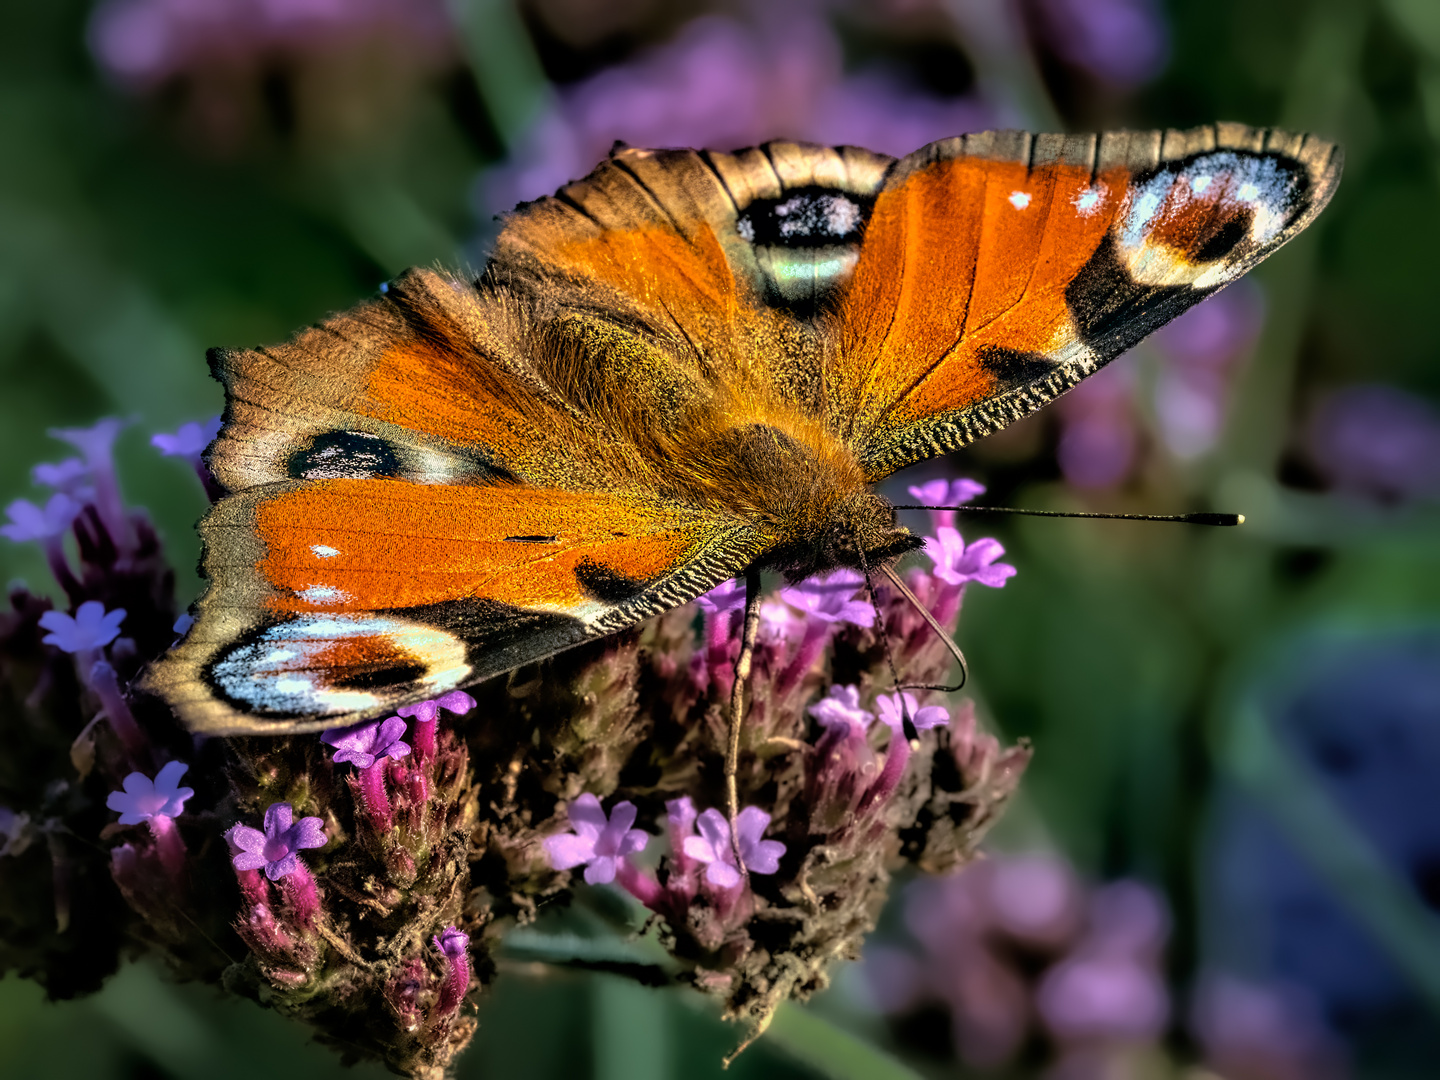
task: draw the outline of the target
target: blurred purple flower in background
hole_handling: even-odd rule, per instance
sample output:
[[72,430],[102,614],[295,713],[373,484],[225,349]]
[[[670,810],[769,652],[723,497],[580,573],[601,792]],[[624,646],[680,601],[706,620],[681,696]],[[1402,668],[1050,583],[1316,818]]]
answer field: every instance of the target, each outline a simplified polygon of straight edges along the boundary
[[82,508],[81,504],[62,492],[57,492],[41,507],[24,499],[15,500],[5,509],[11,523],[0,527],[0,534],[15,542],[39,541],[44,542],[64,535]]
[[1037,0],[1035,11],[1043,44],[1064,61],[1103,82],[1119,88],[1135,87],[1157,76],[1164,67],[1169,55],[1168,33],[1158,5],[1154,0]]
[[46,611],[39,619],[40,626],[49,631],[42,640],[68,653],[79,653],[102,648],[110,643],[118,636],[120,626],[127,614],[123,608],[107,612],[100,601],[91,600],[80,604],[73,617],[59,611]]
[[1165,361],[1156,377],[1154,404],[1159,433],[1169,450],[1182,459],[1191,459],[1211,449],[1220,436],[1225,421],[1230,386],[1237,371],[1254,346],[1264,323],[1265,307],[1262,291],[1247,278],[1208,298],[1156,332],[1150,342]]
[[1339,1080],[1347,1074],[1344,1048],[1327,1023],[1319,1000],[1303,987],[1286,983],[1252,981],[1214,970],[1201,975],[1192,998],[1189,1026],[1210,1065],[1232,1080]]
[[1062,424],[1057,452],[1058,462],[1067,482],[1078,489],[1097,489],[1116,487],[1129,476],[1137,454],[1139,437],[1132,404],[1134,373],[1132,359],[1123,356],[1059,399],[1053,407]]
[[639,147],[690,146],[729,149],[781,138],[860,146],[900,156],[936,139],[991,126],[993,113],[975,97],[945,99],[918,92],[883,70],[844,74],[839,42],[820,12],[797,7],[773,8],[768,25],[751,26],[714,15],[691,20],[667,43],[643,54],[630,64],[610,68],[561,91],[551,110],[538,121],[508,163],[487,175],[482,209],[486,216],[551,192],[589,172],[617,140]]
[[957,1057],[973,1067],[995,1067],[1010,1061],[1019,1051],[1035,1019],[1042,1021],[1059,1063],[1046,1076],[1108,1076],[1114,1073],[1087,1067],[1090,1059],[1107,1060],[1111,1050],[1158,1043],[1168,1024],[1170,1005],[1162,961],[1170,920],[1158,892],[1135,881],[1119,881],[1087,892],[1067,863],[1053,855],[1034,853],[1015,856],[996,856],[949,878],[916,881],[906,891],[905,924],[920,952],[881,945],[867,948],[864,972],[876,1006],[889,1015],[904,1014],[932,1000],[949,1008]]
[[433,0],[160,0],[104,0],[92,14],[87,41],[96,60],[111,77],[125,84],[148,86],[213,63],[235,65],[268,53],[324,45],[327,41],[377,33],[411,39],[437,48],[449,40],[450,26],[443,4]]
[[1313,409],[1303,435],[1305,452],[1322,476],[1335,488],[1343,493],[1390,501],[1440,497],[1440,413],[1433,404],[1396,387],[1372,384],[1350,386],[1331,392]]

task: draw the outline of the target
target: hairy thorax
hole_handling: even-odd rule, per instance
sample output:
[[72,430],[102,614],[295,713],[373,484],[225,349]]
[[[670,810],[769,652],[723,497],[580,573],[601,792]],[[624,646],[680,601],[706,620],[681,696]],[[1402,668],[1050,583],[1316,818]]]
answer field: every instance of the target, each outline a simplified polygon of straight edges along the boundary
[[874,568],[920,546],[922,541],[896,522],[894,509],[867,486],[861,468],[847,448],[814,425],[786,425],[782,417],[776,422],[747,421],[711,434],[703,451],[691,455],[685,472],[692,498],[703,488],[705,501],[762,526],[770,539],[760,563],[794,580],[840,567]]

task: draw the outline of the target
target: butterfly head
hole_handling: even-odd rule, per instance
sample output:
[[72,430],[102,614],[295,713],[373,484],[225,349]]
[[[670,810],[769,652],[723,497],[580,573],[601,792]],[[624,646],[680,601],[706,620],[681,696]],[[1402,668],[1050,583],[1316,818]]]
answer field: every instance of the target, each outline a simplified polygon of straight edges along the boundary
[[923,546],[924,540],[897,523],[895,511],[891,504],[871,491],[865,490],[844,495],[832,506],[827,520],[822,527],[772,553],[769,565],[796,580],[842,567],[859,570],[873,570]]

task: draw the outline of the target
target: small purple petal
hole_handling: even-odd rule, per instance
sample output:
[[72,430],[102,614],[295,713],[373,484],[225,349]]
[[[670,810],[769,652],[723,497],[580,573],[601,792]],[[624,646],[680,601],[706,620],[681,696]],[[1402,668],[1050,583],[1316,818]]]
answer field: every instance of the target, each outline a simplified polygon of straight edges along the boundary
[[462,957],[467,954],[470,943],[470,937],[452,925],[448,927],[439,934],[432,937],[432,941],[436,948],[444,955],[452,959]]
[[595,857],[595,844],[593,839],[569,833],[563,833],[545,837],[543,844],[549,857],[552,868],[556,870],[566,870],[588,862]]
[[584,793],[569,804],[567,812],[570,823],[577,834],[595,840],[600,836],[608,823],[607,818],[598,798],[593,793]]
[[699,836],[686,836],[683,841],[683,851],[689,857],[703,863],[711,863],[717,861],[718,856],[714,847],[709,840]]
[[323,826],[323,818],[311,816],[302,819],[286,831],[286,840],[293,849],[306,849],[323,847],[327,842]]
[[590,885],[610,884],[616,876],[616,857],[607,855],[598,855],[587,865],[584,875],[584,880]]
[[265,863],[265,875],[272,881],[277,881],[287,876],[295,871],[298,865],[298,857],[293,851],[276,860]]
[[290,828],[293,818],[293,811],[290,803],[272,803],[263,816],[264,831],[267,837],[272,839],[282,835]]
[[267,861],[264,855],[258,851],[243,850],[232,856],[232,864],[238,870],[246,871],[261,869],[267,865]]
[[709,883],[719,888],[732,888],[742,881],[739,871],[728,862],[716,860],[709,863],[706,867],[705,876]]
[[227,839],[237,848],[246,853],[261,853],[267,842],[266,834],[254,828],[242,825],[235,825],[226,834]]

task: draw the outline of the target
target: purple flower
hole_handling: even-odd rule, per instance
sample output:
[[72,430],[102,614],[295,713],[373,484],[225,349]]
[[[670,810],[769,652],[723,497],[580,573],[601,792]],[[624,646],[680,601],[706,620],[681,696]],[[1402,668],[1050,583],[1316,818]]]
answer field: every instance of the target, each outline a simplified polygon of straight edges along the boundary
[[[705,879],[713,886],[723,889],[733,888],[743,880],[734,859],[729,823],[720,811],[712,808],[701,813],[697,820],[699,835],[687,837],[683,843],[686,856],[706,865]],[[782,842],[761,839],[771,820],[771,815],[756,807],[747,807],[738,814],[737,827],[741,862],[750,873],[771,874],[778,870],[780,857],[787,850]]]
[[[975,481],[965,478],[950,480],[941,478],[928,481],[920,485],[913,485],[908,488],[909,493],[917,502],[931,507],[962,505],[985,493],[985,486]],[[952,510],[930,510],[932,528],[954,527],[957,513]]]
[[78,458],[68,458],[56,463],[39,463],[32,468],[32,479],[36,485],[51,487],[59,491],[72,494],[88,480],[90,475],[88,466]]
[[432,936],[432,942],[440,953],[450,959],[461,958],[467,956],[470,943],[470,936],[458,930],[454,925],[446,927],[440,934]]
[[847,623],[864,628],[873,627],[875,620],[875,609],[868,600],[856,599],[855,595],[864,584],[864,578],[859,572],[843,568],[807,579],[796,585],[783,588],[780,594],[783,600],[804,613],[808,617],[827,624]]
[[134,825],[149,821],[156,816],[175,817],[181,813],[185,802],[194,794],[193,789],[179,786],[178,782],[188,769],[188,764],[172,760],[160,769],[153,781],[140,772],[132,772],[123,779],[123,791],[112,791],[107,798],[107,808],[120,812],[119,824]]
[[102,648],[118,637],[120,624],[126,617],[126,609],[116,609],[107,613],[101,601],[90,600],[81,604],[73,617],[62,612],[51,610],[41,615],[38,625],[51,632],[42,638],[43,643],[54,645],[69,654]]
[[708,615],[718,616],[745,609],[746,589],[743,579],[731,579],[697,598],[696,602]]
[[88,428],[49,429],[49,433],[52,437],[69,443],[80,451],[88,468],[92,471],[100,464],[108,467],[111,462],[113,443],[124,426],[124,422],[116,418],[105,418]]
[[934,576],[951,585],[961,585],[971,580],[988,587],[1000,587],[1017,572],[1012,565],[994,562],[1005,553],[1003,546],[994,538],[982,538],[967,545],[958,531],[952,528],[940,527],[935,537],[926,537],[924,551],[934,564]]
[[876,701],[879,712],[879,719],[897,733],[902,732],[904,712],[908,712],[916,730],[925,730],[948,724],[950,718],[947,710],[939,706],[928,706],[921,709],[913,695],[907,692],[903,696],[904,711],[901,707],[902,694],[894,693],[877,697]]
[[1122,87],[1138,86],[1161,72],[1168,57],[1168,43],[1165,24],[1154,0],[1044,0],[1039,5],[1040,21],[1046,42],[1061,58],[1101,80]]
[[413,718],[422,723],[428,723],[436,720],[441,709],[457,715],[464,715],[476,707],[477,703],[471,695],[462,691],[452,691],[436,699],[423,701],[399,707],[396,711],[398,716]]
[[1062,425],[1056,458],[1068,483],[1078,488],[1095,489],[1117,486],[1129,475],[1137,454],[1139,438],[1133,404],[1134,359],[1128,355],[1122,357],[1060,399],[1057,406]]
[[174,434],[158,433],[151,437],[151,444],[165,456],[175,456],[198,460],[209,443],[218,435],[221,425],[221,418],[217,416],[208,421],[204,425],[193,421],[183,424]]
[[405,720],[398,716],[392,716],[382,721],[376,720],[345,728],[327,730],[321,736],[321,742],[336,748],[332,761],[339,763],[351,762],[361,769],[368,769],[379,759],[386,757],[398,758],[410,754],[410,745],[400,741],[407,728]]
[[1429,402],[1395,387],[1375,384],[1344,387],[1328,395],[1312,413],[1304,437],[1309,456],[1325,479],[1342,491],[1384,499],[1440,497],[1440,412]]
[[853,685],[832,685],[826,697],[808,708],[807,712],[826,727],[843,729],[851,736],[863,738],[871,722],[875,719],[874,715],[860,706],[858,688]]
[[234,825],[225,836],[238,851],[231,860],[236,869],[242,871],[263,869],[270,881],[277,881],[295,872],[300,864],[296,852],[302,849],[323,847],[326,842],[322,818],[311,816],[292,824],[293,811],[290,803],[274,803],[264,814],[264,832],[241,824]]
[[452,925],[432,938],[432,942],[446,960],[448,970],[436,1007],[436,1012],[442,1016],[448,1015],[457,1009],[469,985],[471,970],[468,952],[470,944],[470,937]]
[[15,542],[42,541],[62,536],[82,509],[81,505],[64,492],[57,492],[51,496],[43,508],[23,499],[16,500],[9,505],[6,511],[11,523],[0,527],[0,534]]
[[650,837],[647,833],[632,828],[636,817],[636,809],[633,803],[624,800],[615,804],[608,820],[598,798],[590,793],[584,793],[568,806],[569,821],[574,832],[554,835],[546,838],[544,844],[554,870],[566,870],[584,864],[586,868],[584,876],[586,883],[594,885],[610,883],[615,879],[618,862],[626,856],[643,851]]

